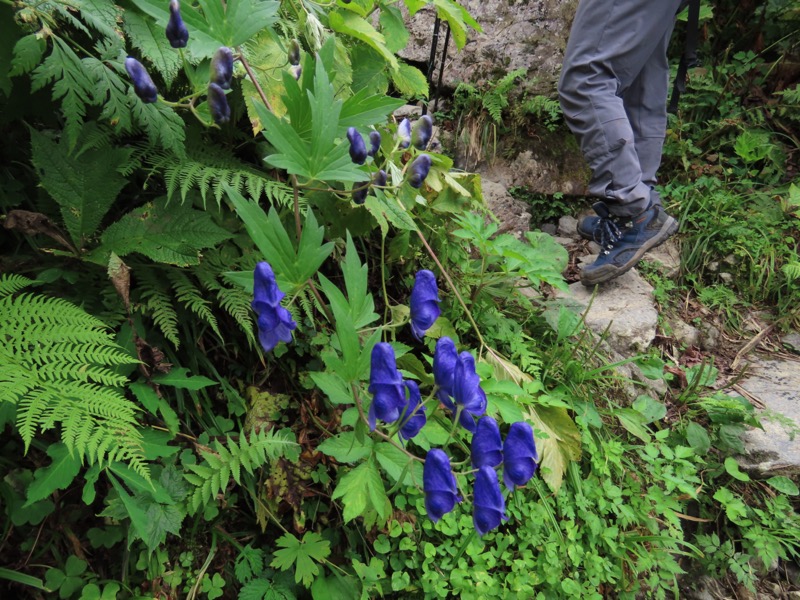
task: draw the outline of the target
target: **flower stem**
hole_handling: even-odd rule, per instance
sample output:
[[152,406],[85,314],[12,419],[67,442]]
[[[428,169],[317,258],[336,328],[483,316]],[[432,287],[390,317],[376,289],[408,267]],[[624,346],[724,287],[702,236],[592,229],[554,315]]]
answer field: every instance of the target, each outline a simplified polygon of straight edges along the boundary
[[[465,302],[452,279],[439,260],[435,252],[429,244],[421,230],[417,229],[417,234],[431,257],[434,261],[464,310],[467,317],[471,324],[482,347],[488,347],[481,333],[479,328]],[[398,198],[398,205],[400,203]]]
[[255,87],[258,94],[261,100],[269,111],[274,112],[266,96],[246,58],[240,47],[237,49],[238,57]]

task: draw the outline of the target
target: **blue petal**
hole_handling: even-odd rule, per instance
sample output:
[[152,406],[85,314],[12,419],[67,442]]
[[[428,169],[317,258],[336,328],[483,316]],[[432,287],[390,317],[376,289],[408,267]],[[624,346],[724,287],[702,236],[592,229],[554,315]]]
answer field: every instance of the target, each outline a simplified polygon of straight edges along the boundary
[[504,481],[507,487],[511,488],[524,485],[533,477],[537,468],[538,455],[535,446],[532,427],[524,421],[512,424],[506,437],[503,450],[504,454]]
[[441,449],[431,449],[427,455],[423,471],[423,486],[425,494],[425,504],[430,518],[435,522],[454,507],[455,503],[461,500],[457,493],[455,478],[451,470],[449,458]]
[[458,359],[458,354],[455,344],[451,338],[443,335],[437,342],[434,354],[433,367],[434,377],[436,385],[449,396],[452,395],[453,387],[453,380],[456,363]]
[[471,449],[471,460],[474,468],[480,468],[485,466],[492,467],[498,466],[503,462],[502,445],[502,441],[498,424],[491,416],[484,416],[478,422],[476,430],[472,438]]
[[496,472],[491,467],[482,467],[477,472],[474,490],[473,511],[473,522],[477,533],[481,536],[500,525],[502,521],[508,519],[505,513],[505,504],[499,484]]
[[371,357],[370,384],[402,384],[402,375],[397,371],[394,351],[391,345],[385,342],[379,342],[372,348]]

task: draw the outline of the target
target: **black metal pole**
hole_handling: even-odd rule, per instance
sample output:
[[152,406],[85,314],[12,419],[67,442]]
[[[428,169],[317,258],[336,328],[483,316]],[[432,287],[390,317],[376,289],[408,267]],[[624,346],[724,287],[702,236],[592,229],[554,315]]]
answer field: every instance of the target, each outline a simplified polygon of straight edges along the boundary
[[439,94],[442,83],[443,73],[444,68],[447,57],[448,48],[451,30],[448,24],[440,65],[438,79],[434,95],[433,112],[436,112],[438,105]]
[[[440,24],[440,19],[437,14],[434,24],[430,54],[428,66],[427,79],[430,87],[433,87],[433,76],[435,68],[435,64],[436,54],[438,50],[438,43]],[[427,113],[427,105],[423,103],[422,112],[423,115]],[[448,37],[449,35],[449,28],[448,30]]]

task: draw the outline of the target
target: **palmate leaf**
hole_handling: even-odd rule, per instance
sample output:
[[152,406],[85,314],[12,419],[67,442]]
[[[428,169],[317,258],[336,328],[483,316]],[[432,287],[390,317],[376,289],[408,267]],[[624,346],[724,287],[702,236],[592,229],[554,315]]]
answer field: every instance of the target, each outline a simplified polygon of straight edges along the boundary
[[[196,59],[210,58],[220,46],[236,47],[244,43],[261,30],[272,26],[276,20],[279,2],[272,0],[230,0],[224,4],[215,0],[199,0],[201,10],[197,10],[185,3],[181,8],[181,14],[190,32],[190,36],[187,48]],[[159,0],[131,0],[138,8],[155,19],[161,28],[165,27],[169,19],[168,4]]]
[[157,262],[184,266],[199,264],[201,250],[215,245],[231,237],[230,233],[215,224],[207,213],[175,203],[168,206],[164,197],[132,211],[107,228],[102,236],[102,250],[124,256],[133,252],[138,252]]
[[285,571],[295,568],[295,583],[302,583],[305,587],[309,587],[320,572],[317,563],[323,561],[330,553],[330,542],[326,540],[316,532],[309,531],[304,534],[302,541],[290,533],[286,533],[278,539],[276,543],[281,549],[275,551],[271,566]]
[[380,54],[392,70],[396,70],[399,64],[395,55],[387,48],[384,36],[376,30],[368,21],[352,12],[343,10],[336,10],[329,13],[329,26],[335,31],[355,38],[363,42],[368,45]]
[[127,149],[110,148],[86,151],[78,156],[68,150],[66,136],[62,138],[61,143],[55,143],[42,133],[31,129],[32,161],[40,177],[41,184],[60,206],[64,223],[75,244],[80,247],[88,236],[94,233],[106,213],[127,181],[119,172],[130,161],[131,151]]
[[123,25],[133,45],[147,61],[153,64],[157,73],[162,77],[169,88],[177,75],[181,64],[179,52],[172,48],[164,33],[164,28],[153,19],[132,11],[125,11]]
[[429,93],[428,83],[426,77],[420,70],[413,66],[403,63],[401,63],[396,71],[391,72],[392,82],[399,92],[405,96],[410,97],[427,97]]
[[360,89],[357,93],[347,99],[343,102],[339,118],[339,134],[343,136],[349,127],[365,128],[376,123],[385,122],[387,115],[404,104],[404,100],[374,93],[367,89]]
[[36,471],[34,475],[34,480],[29,486],[27,492],[27,500],[25,506],[29,506],[38,501],[49,497],[54,491],[64,489],[70,485],[81,469],[81,463],[78,457],[70,452],[66,445],[62,443],[55,443],[48,446],[47,453],[52,460],[51,464]]
[[364,516],[368,522],[385,523],[391,513],[391,505],[386,494],[382,478],[374,460],[370,459],[344,475],[339,480],[331,499],[341,498],[344,505],[343,516],[346,523],[360,516]]

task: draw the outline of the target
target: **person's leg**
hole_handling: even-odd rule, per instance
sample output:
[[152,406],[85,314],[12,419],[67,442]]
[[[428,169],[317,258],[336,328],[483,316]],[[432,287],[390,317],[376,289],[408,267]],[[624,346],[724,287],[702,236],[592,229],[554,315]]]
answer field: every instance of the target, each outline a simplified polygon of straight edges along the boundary
[[[635,145],[635,135],[622,97],[637,79],[647,63],[668,38],[680,0],[617,0],[612,3],[599,0],[582,0],[578,8],[567,47],[559,87],[559,97],[566,121],[577,137],[592,172],[589,191],[607,203],[612,214],[623,217],[640,215],[650,204],[650,184],[645,182]],[[661,103],[666,105],[666,89]],[[646,92],[648,99],[654,96]]]
[[634,144],[641,171],[641,179],[651,190],[650,200],[654,203],[661,204],[660,198],[654,187],[656,183],[656,174],[661,162],[663,145],[667,124],[667,113],[666,102],[669,86],[669,64],[667,58],[667,50],[673,27],[669,27],[638,75],[622,96],[625,110],[634,135]]

